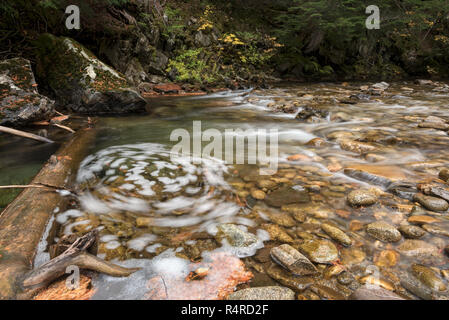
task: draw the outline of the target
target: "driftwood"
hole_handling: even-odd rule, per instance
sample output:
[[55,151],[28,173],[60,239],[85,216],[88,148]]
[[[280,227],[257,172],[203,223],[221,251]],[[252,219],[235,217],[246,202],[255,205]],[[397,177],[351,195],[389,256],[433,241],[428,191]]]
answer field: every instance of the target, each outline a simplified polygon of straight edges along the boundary
[[53,246],[53,253],[66,246],[68,241],[70,245],[63,253],[58,255],[45,264],[34,270],[24,275],[22,282],[23,288],[32,290],[44,287],[56,279],[62,276],[66,273],[66,268],[70,266],[76,266],[81,269],[86,269],[95,271],[117,277],[128,276],[140,268],[134,268],[130,269],[121,267],[103,260],[95,256],[98,246],[98,230],[93,230],[82,237],[74,239],[73,237],[65,237],[55,246]]
[[[64,210],[68,200],[53,190],[42,188],[25,188],[13,202],[0,213],[0,299],[14,299],[21,292],[20,279],[23,275],[31,270],[37,246],[44,232],[47,223],[55,208],[59,206],[59,210]],[[77,168],[82,159],[86,156],[86,152],[95,135],[95,131],[91,129],[80,129],[70,141],[63,145],[60,149],[43,167],[30,184],[35,185],[50,185],[62,190],[70,186]]]
[[2,126],[0,126],[0,132],[2,132],[18,136],[26,138],[35,140],[46,143],[53,143],[55,142],[51,140],[41,136],[33,134],[18,130]]

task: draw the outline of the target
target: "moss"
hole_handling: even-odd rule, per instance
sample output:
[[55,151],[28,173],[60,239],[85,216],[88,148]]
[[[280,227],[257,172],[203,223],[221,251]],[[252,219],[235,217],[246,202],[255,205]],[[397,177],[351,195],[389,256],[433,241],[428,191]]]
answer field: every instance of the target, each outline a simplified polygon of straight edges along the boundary
[[0,65],[0,73],[4,73],[7,72],[9,77],[13,80],[16,86],[24,90],[30,90],[34,84],[34,77],[31,68],[30,64],[27,60],[20,58],[14,58],[16,59],[11,59],[3,61]]
[[[38,67],[37,69],[39,77],[47,83],[52,90],[64,100],[64,91],[71,90],[75,87],[81,87],[81,89],[92,88],[101,92],[105,92],[113,90],[119,90],[130,86],[122,75],[117,72],[118,78],[107,69],[111,67],[101,65],[101,63],[93,53],[75,41],[69,38],[57,37],[49,34],[45,34],[40,37],[36,43],[38,60]],[[96,75],[95,79],[91,79],[87,73],[87,68],[92,65]],[[82,52],[86,54],[87,58],[82,56]],[[99,62],[94,64],[93,60]],[[74,48],[69,48],[71,44]]]

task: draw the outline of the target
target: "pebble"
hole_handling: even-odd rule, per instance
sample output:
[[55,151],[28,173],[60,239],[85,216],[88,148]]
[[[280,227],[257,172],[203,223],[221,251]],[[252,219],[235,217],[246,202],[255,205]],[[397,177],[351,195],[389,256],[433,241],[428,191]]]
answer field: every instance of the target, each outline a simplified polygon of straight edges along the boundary
[[375,238],[384,242],[398,242],[402,237],[400,232],[393,226],[387,223],[382,221],[378,221],[367,225],[366,229],[367,233],[374,237]]
[[268,232],[270,236],[270,239],[276,241],[276,240],[285,243],[292,243],[293,239],[280,227],[274,224],[265,224],[261,226],[263,227],[262,228]]
[[424,207],[429,210],[437,212],[445,211],[449,209],[449,203],[446,201],[442,199],[430,196],[428,196],[421,194],[416,194],[414,197],[414,201],[418,202],[419,203]]
[[443,236],[449,237],[449,230],[437,225],[427,224],[425,224],[421,227],[425,230],[430,233]]
[[382,288],[374,288],[371,286],[363,286],[354,291],[353,293],[349,298],[349,299],[356,300],[405,300],[396,294],[388,290],[386,290]]
[[352,245],[352,241],[350,237],[348,235],[338,228],[331,225],[327,223],[323,223],[321,226],[322,230],[334,240],[345,246],[350,246]]
[[412,272],[414,276],[418,279],[425,285],[431,289],[435,291],[445,291],[447,287],[446,286],[441,278],[430,268],[423,265],[416,264],[412,264]]
[[290,275],[292,274],[283,268],[277,265],[272,264],[266,271],[269,276],[273,279],[277,281],[281,284],[290,288],[296,291],[303,291],[307,289],[310,285],[314,283],[314,278],[307,276],[303,276],[299,277]]
[[275,261],[287,269],[294,274],[299,276],[308,275],[313,275],[319,273],[315,266],[303,255],[291,246],[287,244],[282,245],[271,249],[271,255],[274,261]]
[[228,296],[228,300],[295,300],[295,293],[290,289],[285,287],[277,286],[268,286],[266,287],[260,287],[243,289],[233,293]]
[[438,251],[439,251],[437,247],[431,244],[421,240],[417,240],[407,239],[397,247],[398,252],[408,257],[427,257],[434,256],[438,255]]
[[374,204],[377,202],[378,198],[377,194],[376,194],[371,190],[363,189],[359,189],[361,190],[355,190],[349,193],[347,198],[350,205],[354,207],[363,206],[369,206]]
[[218,230],[217,235],[219,242],[224,236],[232,246],[237,247],[247,247],[252,245],[258,242],[258,238],[254,235],[245,231],[244,231],[237,226],[232,224],[222,224],[217,227]]
[[407,221],[413,224],[421,225],[424,224],[430,224],[438,222],[440,222],[440,220],[436,218],[430,216],[420,215],[415,215],[410,217],[409,217]]
[[337,249],[333,243],[327,240],[307,240],[299,245],[299,250],[307,256],[312,262],[321,263],[325,264],[330,263],[338,259],[339,254]]
[[374,261],[377,267],[391,267],[395,266],[398,262],[400,258],[399,253],[393,250],[384,250],[379,253],[379,254],[375,256]]
[[310,198],[307,191],[303,188],[298,186],[292,187],[283,187],[276,190],[268,194],[266,198],[265,197],[265,202],[270,206],[277,207],[281,207],[284,205],[295,203],[302,203],[309,202]]
[[265,192],[261,190],[255,189],[251,191],[251,196],[256,199],[259,200],[264,200],[266,196]]
[[444,181],[449,182],[449,169],[442,169],[439,173],[439,178]]
[[423,229],[417,226],[411,225],[401,225],[399,228],[399,230],[403,235],[405,238],[414,239],[418,239],[422,237],[426,234],[426,231]]

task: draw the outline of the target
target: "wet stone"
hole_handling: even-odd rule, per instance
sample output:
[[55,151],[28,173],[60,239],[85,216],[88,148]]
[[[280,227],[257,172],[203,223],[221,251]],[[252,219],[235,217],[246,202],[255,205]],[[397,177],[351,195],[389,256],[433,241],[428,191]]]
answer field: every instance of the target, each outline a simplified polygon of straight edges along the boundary
[[325,263],[330,263],[338,259],[339,254],[337,249],[333,243],[327,240],[308,240],[303,242],[303,243],[299,245],[299,250],[303,253],[313,262],[327,264]]
[[439,219],[430,216],[424,215],[414,215],[407,219],[407,221],[410,223],[419,225],[426,224],[436,223],[440,221]]
[[269,214],[268,215],[270,220],[274,223],[281,226],[289,228],[292,227],[296,225],[296,221],[289,215],[285,213],[271,213]]
[[281,207],[285,205],[296,203],[305,203],[310,201],[310,199],[307,190],[299,186],[292,186],[294,187],[286,186],[288,187],[283,187],[276,190],[268,194],[266,198],[265,197],[265,202],[269,205],[275,207]]
[[382,221],[378,221],[367,225],[366,230],[368,234],[379,240],[386,242],[396,242],[400,240],[401,238],[401,233],[393,226],[387,223]]
[[365,286],[358,288],[349,298],[352,300],[405,300],[396,294],[388,290],[381,288],[374,288],[371,286]]
[[439,172],[439,178],[444,181],[449,182],[449,169],[444,169]]
[[322,298],[328,300],[346,300],[345,296],[341,294],[335,290],[329,287],[322,285],[318,284],[315,284],[310,287],[310,290]]
[[343,285],[348,285],[355,281],[355,279],[353,275],[352,276],[350,272],[344,272],[337,276],[337,282]]
[[254,235],[250,233],[244,231],[237,226],[232,224],[222,224],[217,227],[218,229],[217,237],[220,239],[225,237],[232,246],[237,247],[245,247],[250,246],[258,242],[258,238]]
[[353,248],[347,248],[341,249],[340,253],[341,257],[341,263],[346,266],[356,265],[359,264],[364,261],[366,257],[366,253],[362,250],[359,248],[351,247]]
[[421,240],[417,240],[407,239],[396,248],[402,254],[409,257],[427,257],[434,256],[438,255],[438,249],[436,246]]
[[412,271],[413,275],[417,278],[424,284],[431,289],[435,291],[444,291],[446,290],[446,286],[441,278],[437,275],[435,271],[428,267],[421,265],[417,264],[413,264],[412,267]]
[[273,279],[279,282],[279,283],[296,291],[303,291],[307,289],[310,285],[314,283],[314,278],[307,276],[295,276],[281,267],[273,264],[266,270],[268,275]]
[[419,203],[424,207],[429,210],[437,212],[440,212],[445,211],[449,209],[449,203],[446,201],[442,199],[430,196],[426,196],[422,194],[417,194],[414,196],[414,200]]
[[349,193],[347,199],[349,204],[354,207],[364,206],[368,206],[372,205],[376,203],[378,199],[378,197],[372,190],[362,189],[360,190],[355,190]]
[[438,235],[449,237],[449,230],[443,227],[437,225],[429,224],[425,224],[421,227],[428,232],[433,234]]
[[352,241],[350,237],[348,235],[338,228],[331,225],[327,223],[325,223],[321,225],[322,230],[334,240],[345,246],[350,246],[352,245]]
[[287,244],[285,244],[278,247],[271,249],[271,255],[274,260],[281,265],[296,275],[311,275],[319,273],[316,268],[305,256],[300,253],[295,249]]
[[406,238],[413,239],[418,239],[422,237],[426,234],[426,231],[423,229],[417,226],[411,225],[403,225],[399,227],[399,230],[404,237]]
[[285,287],[275,286],[269,286],[266,287],[249,288],[237,291],[228,296],[227,300],[295,300],[295,293],[290,289]]
[[262,225],[262,228],[268,232],[271,240],[277,241],[285,243],[289,243],[293,242],[293,241],[292,237],[285,232],[282,228],[274,224],[266,224]]

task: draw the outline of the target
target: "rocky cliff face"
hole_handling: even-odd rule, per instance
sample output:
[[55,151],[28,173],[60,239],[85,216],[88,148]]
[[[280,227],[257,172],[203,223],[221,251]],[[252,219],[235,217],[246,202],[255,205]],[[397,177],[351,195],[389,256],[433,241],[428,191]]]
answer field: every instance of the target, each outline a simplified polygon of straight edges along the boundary
[[10,125],[15,126],[28,124],[28,123],[45,119],[53,114],[54,110],[54,101],[38,93],[37,86],[31,67],[30,61],[20,58],[5,60],[0,62],[0,125]]

